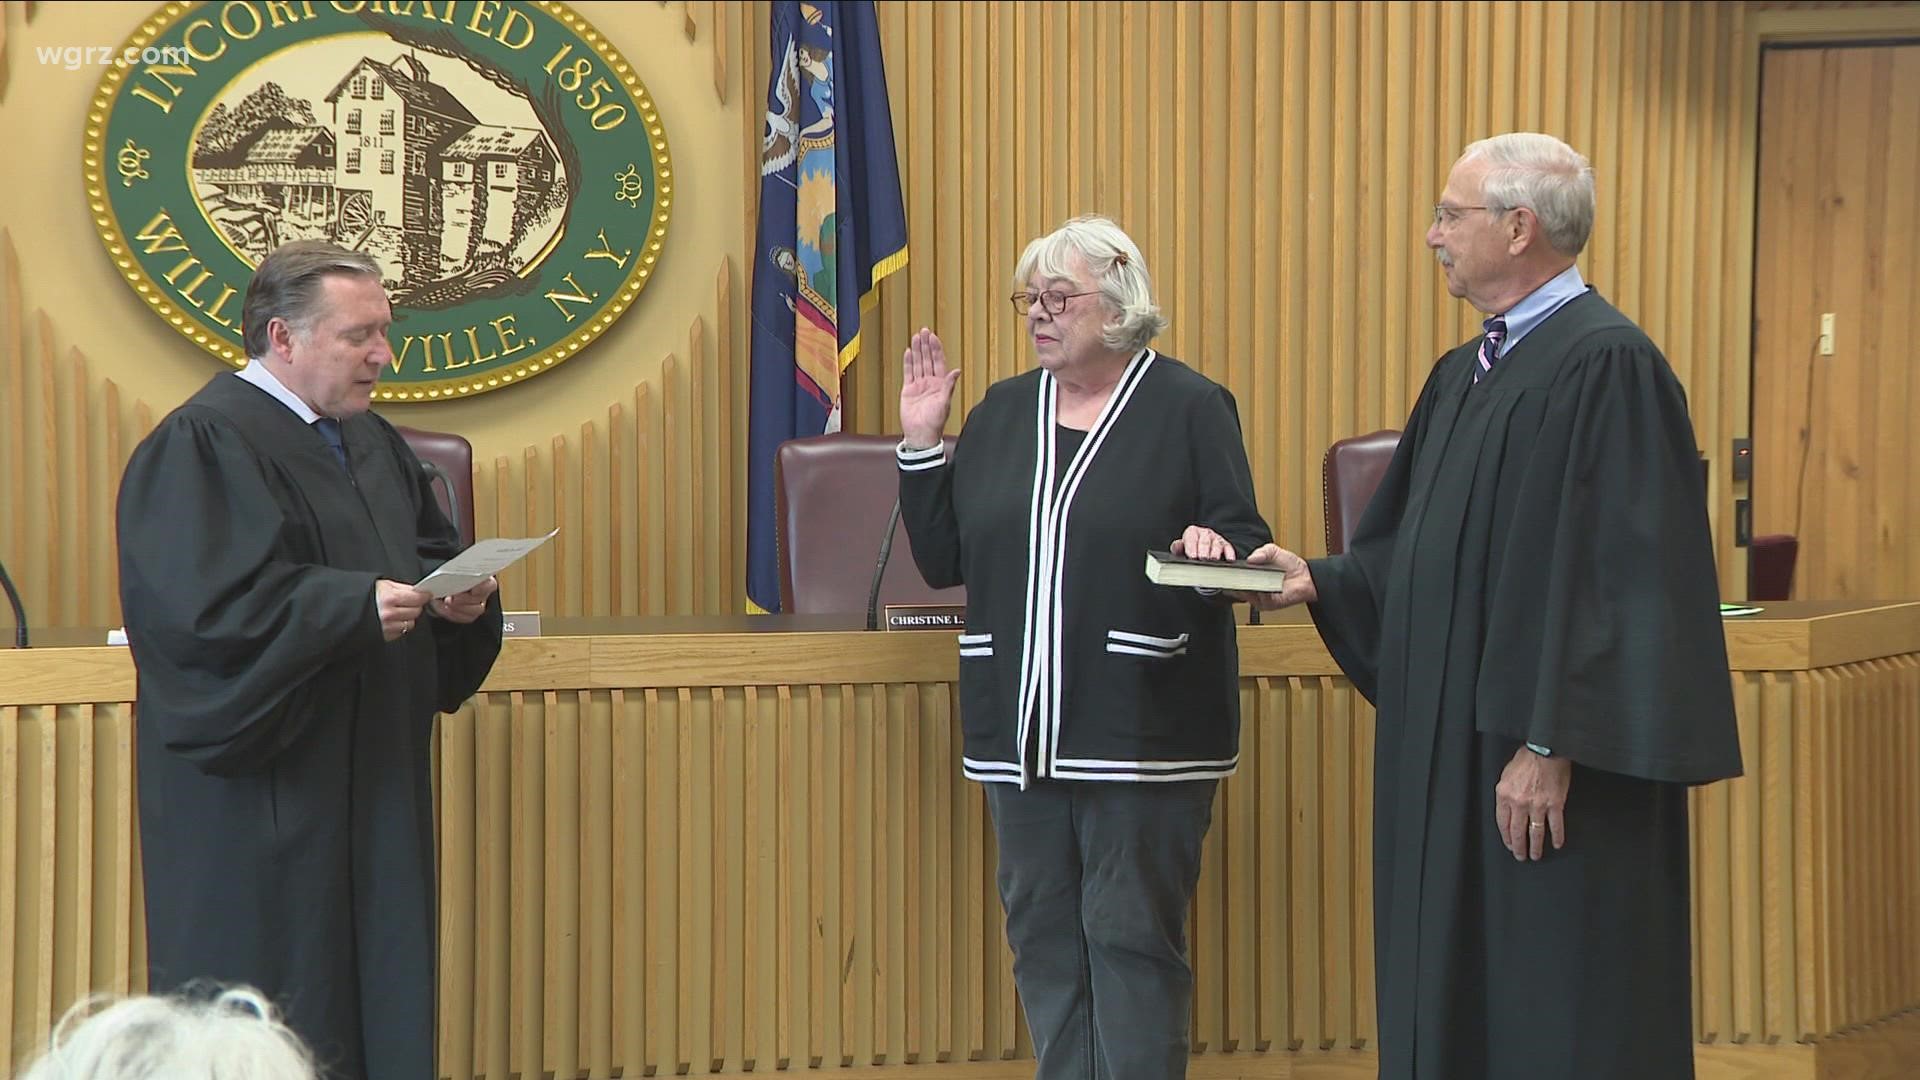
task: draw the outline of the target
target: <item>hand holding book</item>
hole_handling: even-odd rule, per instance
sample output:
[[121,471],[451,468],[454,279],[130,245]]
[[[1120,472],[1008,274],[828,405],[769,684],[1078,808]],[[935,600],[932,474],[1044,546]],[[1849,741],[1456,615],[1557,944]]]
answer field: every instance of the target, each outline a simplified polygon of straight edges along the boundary
[[1317,590],[1305,560],[1297,554],[1269,543],[1249,555],[1246,561],[1249,565],[1269,567],[1281,574],[1281,586],[1278,591],[1266,592],[1236,593],[1234,598],[1251,604],[1261,610],[1274,610],[1318,599]]
[[1211,531],[1194,525],[1166,551],[1149,551],[1146,564],[1146,576],[1158,584],[1220,590],[1237,602],[1246,602],[1262,610],[1273,610],[1317,599],[1317,592],[1304,560],[1296,554],[1269,543],[1242,560],[1235,560],[1232,545]]

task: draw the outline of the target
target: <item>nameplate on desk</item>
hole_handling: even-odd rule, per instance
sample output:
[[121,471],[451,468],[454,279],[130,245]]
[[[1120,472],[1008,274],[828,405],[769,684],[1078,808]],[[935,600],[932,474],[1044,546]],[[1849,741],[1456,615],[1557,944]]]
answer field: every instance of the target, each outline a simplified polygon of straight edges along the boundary
[[883,626],[887,630],[965,630],[965,605],[889,605],[885,608]]
[[504,616],[503,633],[504,637],[541,637],[541,615],[537,612],[505,612]]

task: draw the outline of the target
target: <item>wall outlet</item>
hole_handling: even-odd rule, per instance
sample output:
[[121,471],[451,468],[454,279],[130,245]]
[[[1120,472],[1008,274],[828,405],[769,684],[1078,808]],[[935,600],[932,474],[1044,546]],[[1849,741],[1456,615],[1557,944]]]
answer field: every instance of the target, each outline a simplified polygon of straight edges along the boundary
[[1818,352],[1820,356],[1830,356],[1834,354],[1835,313],[1828,312],[1821,315],[1820,320],[1820,334]]

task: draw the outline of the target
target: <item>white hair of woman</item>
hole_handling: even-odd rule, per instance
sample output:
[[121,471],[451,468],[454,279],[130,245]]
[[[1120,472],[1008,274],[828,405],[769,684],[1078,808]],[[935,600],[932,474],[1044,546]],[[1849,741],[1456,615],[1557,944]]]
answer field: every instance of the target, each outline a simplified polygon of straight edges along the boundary
[[1595,172],[1585,157],[1561,140],[1548,134],[1520,132],[1499,135],[1472,143],[1463,151],[1460,160],[1485,160],[1490,166],[1482,182],[1482,199],[1492,210],[1501,211],[1525,207],[1534,213],[1552,249],[1567,256],[1579,256],[1589,238],[1595,217]]
[[1078,255],[1105,305],[1116,316],[1103,327],[1102,340],[1110,350],[1131,354],[1144,347],[1169,325],[1153,298],[1151,279],[1140,250],[1133,240],[1111,220],[1094,214],[1073,218],[1053,232],[1030,242],[1016,265],[1012,283],[1017,290],[1025,290],[1036,272],[1043,278],[1074,278],[1069,256]]
[[279,1020],[270,1003],[254,989],[236,986],[213,995],[136,996],[117,1000],[98,996],[80,1001],[57,1024],[47,1051],[19,1080],[318,1080],[314,1061],[299,1037]]

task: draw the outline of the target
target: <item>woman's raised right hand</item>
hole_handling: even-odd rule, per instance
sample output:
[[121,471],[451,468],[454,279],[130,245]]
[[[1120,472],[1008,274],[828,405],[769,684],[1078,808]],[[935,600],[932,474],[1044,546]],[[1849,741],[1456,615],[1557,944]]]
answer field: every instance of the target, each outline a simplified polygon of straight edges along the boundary
[[903,436],[910,446],[922,448],[933,446],[941,441],[951,409],[953,391],[961,372],[948,367],[940,338],[929,329],[922,328],[912,339],[903,356],[903,378],[900,400],[900,419]]

